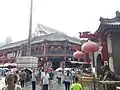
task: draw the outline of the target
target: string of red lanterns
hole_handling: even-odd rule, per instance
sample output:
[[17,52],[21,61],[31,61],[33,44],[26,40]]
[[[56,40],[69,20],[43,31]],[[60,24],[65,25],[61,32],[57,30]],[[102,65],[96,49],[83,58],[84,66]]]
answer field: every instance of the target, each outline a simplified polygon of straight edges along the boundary
[[[75,51],[73,55],[75,58],[79,59],[82,58],[85,54],[83,52],[85,52],[85,53],[93,53],[99,50],[99,44],[96,43],[91,41],[89,41],[83,44],[81,48],[82,51],[77,50],[76,52]],[[82,52],[82,51],[84,51]]]
[[84,53],[82,51],[76,50],[78,51],[74,52],[73,56],[79,60],[80,59],[84,56]]

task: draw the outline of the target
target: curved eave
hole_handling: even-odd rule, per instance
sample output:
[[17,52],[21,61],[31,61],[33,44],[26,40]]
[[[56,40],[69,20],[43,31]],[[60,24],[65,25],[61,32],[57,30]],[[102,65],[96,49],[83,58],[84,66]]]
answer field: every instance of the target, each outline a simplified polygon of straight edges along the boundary
[[11,48],[18,47],[23,44],[27,43],[27,40],[22,40],[22,41],[11,43],[7,45],[5,45],[1,47],[0,46],[0,51],[5,50]]
[[[60,39],[62,40],[58,39],[60,40],[46,40],[49,41],[54,42],[61,41],[59,42],[66,41],[66,39]],[[81,44],[81,42],[74,41],[70,40],[68,40],[69,42],[77,44]],[[40,41],[35,41],[31,43],[33,44],[40,43],[44,41],[45,40],[38,40]]]
[[[76,44],[81,44],[81,41],[79,40],[65,39],[41,39],[43,40],[38,40],[32,41],[31,45],[32,44],[34,44],[44,42],[45,40],[53,42],[61,41],[60,42],[68,40],[70,42]],[[12,48],[19,47],[23,44],[27,44],[27,41],[24,41],[24,42],[16,44],[17,43],[13,43],[9,46],[4,46],[0,48],[0,51]]]
[[108,32],[108,30],[113,29],[119,29],[120,28],[120,24],[108,23],[101,23],[98,29],[95,33],[96,34],[100,34],[98,33],[105,32],[103,33]]
[[79,39],[75,38],[62,34],[56,33],[52,33],[54,34],[50,34],[46,36],[42,37],[39,38],[32,42],[32,44],[43,42],[44,40],[51,41],[63,41],[67,40],[72,43],[81,44],[81,41]]

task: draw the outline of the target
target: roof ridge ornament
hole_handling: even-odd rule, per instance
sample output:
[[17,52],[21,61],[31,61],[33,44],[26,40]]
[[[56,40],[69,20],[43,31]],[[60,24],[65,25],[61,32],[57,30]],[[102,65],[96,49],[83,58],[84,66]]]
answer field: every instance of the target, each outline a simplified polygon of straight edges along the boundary
[[119,18],[120,18],[120,12],[118,11],[116,11],[116,17]]
[[104,22],[110,19],[106,18],[100,17],[99,21],[102,22]]
[[108,18],[106,18],[100,17],[99,21],[102,23],[109,23],[120,22],[120,12],[118,11],[116,11],[116,16],[115,17],[110,19]]
[[34,33],[33,32],[33,37],[37,37],[47,35],[48,34],[45,30],[41,24],[38,24],[38,25]]

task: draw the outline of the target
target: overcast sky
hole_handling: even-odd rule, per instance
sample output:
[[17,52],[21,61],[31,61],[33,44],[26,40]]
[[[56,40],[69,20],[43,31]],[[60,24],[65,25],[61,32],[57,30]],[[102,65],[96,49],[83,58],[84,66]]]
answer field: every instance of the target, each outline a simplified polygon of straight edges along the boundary
[[[54,29],[59,30],[66,33],[71,36],[75,36],[77,37],[80,35],[77,33],[84,31],[89,31],[93,32],[96,31],[100,23],[99,20],[100,16],[107,18],[111,18],[115,16],[115,12],[118,10],[120,10],[120,0],[33,0],[33,23],[32,21],[33,26],[32,30],[34,32],[37,26],[37,24],[42,24],[49,27]],[[0,0],[0,42],[4,41],[6,39],[4,38],[8,36],[12,37],[13,41],[17,41],[25,39],[28,37],[29,24],[30,4],[30,0]]]

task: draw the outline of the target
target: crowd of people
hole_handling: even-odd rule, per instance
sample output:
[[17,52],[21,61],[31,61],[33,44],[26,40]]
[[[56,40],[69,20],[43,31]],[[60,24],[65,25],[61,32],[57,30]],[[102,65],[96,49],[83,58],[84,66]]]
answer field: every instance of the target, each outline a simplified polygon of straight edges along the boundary
[[[71,71],[67,70],[67,71],[63,73],[63,72],[59,70],[58,72],[53,71],[53,69],[35,69],[31,70],[31,73],[28,73],[27,69],[23,69],[25,70],[18,70],[14,72],[9,71],[6,75],[5,80],[5,82],[6,86],[2,88],[4,89],[1,90],[21,90],[25,89],[24,87],[28,85],[27,82],[31,82],[32,84],[32,90],[36,90],[36,86],[37,84],[41,86],[41,90],[54,90],[53,83],[54,81],[58,80],[58,85],[64,84],[65,86],[65,90],[70,90],[70,86],[71,86],[71,90],[83,90],[82,86],[80,86],[82,85],[78,83],[78,78],[75,74],[75,72],[73,68]],[[74,89],[77,88],[79,89]]]

